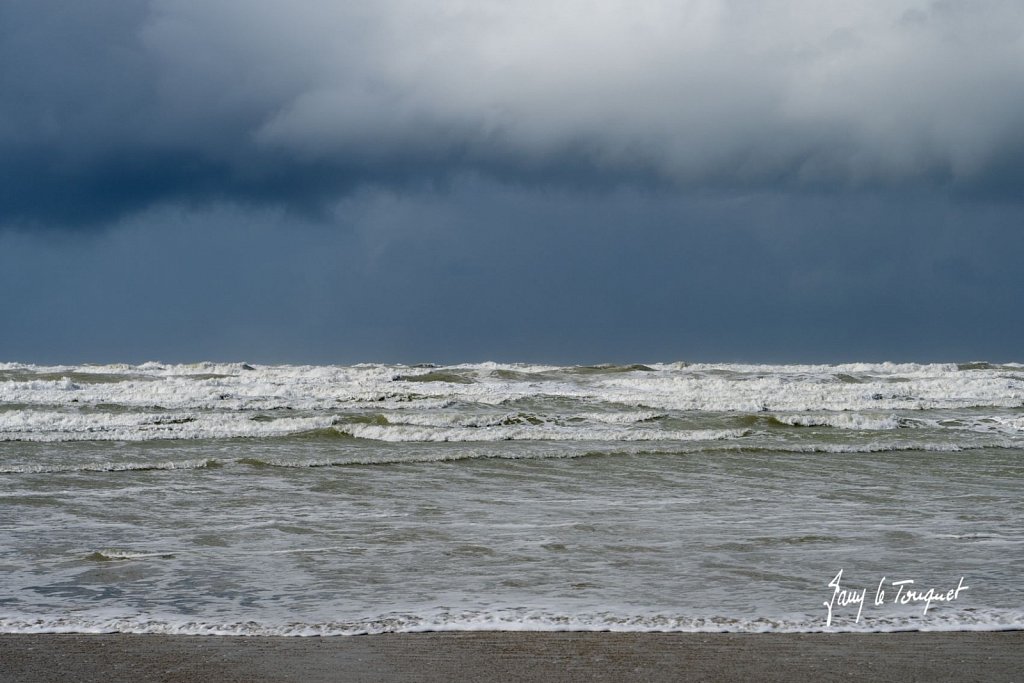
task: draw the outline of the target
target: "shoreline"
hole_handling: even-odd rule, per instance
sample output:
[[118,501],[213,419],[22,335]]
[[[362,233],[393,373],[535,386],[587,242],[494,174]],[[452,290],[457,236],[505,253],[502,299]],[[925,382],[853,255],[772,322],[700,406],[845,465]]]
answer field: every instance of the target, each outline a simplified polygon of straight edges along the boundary
[[222,682],[417,681],[502,680],[613,681],[741,680],[784,681],[801,679],[899,681],[953,680],[1004,681],[1019,680],[1024,667],[1024,631],[985,631],[861,633],[676,633],[479,631],[471,632],[436,632],[323,637],[138,635],[128,634],[0,634],[0,682],[47,683],[54,681],[163,681],[169,683]]

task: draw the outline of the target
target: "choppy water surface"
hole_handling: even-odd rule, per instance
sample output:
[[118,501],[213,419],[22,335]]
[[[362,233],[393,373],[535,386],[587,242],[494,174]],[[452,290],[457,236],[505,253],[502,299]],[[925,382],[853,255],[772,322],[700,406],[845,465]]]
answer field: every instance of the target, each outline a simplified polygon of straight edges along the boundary
[[[322,634],[434,629],[553,629],[799,631],[825,629],[830,601],[833,630],[1024,628],[1024,366],[1018,364],[786,366],[686,365],[563,367],[516,365],[306,367],[152,363],[139,366],[0,366],[0,631],[97,631]],[[961,591],[948,601],[897,603],[911,589],[945,596],[959,585]],[[829,585],[841,569],[840,589],[866,592],[863,607]]]

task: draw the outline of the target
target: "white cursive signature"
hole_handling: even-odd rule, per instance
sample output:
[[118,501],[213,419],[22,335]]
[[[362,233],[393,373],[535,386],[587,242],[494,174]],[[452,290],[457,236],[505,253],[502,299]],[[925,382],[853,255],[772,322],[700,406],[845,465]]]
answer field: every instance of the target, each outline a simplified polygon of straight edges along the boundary
[[[969,589],[964,583],[964,577],[960,577],[957,587],[944,591],[931,588],[926,591],[912,587],[916,581],[909,579],[891,581],[890,584],[897,589],[891,604],[904,605],[924,602],[923,614],[926,615],[933,602],[951,602],[959,598],[961,591]],[[835,606],[842,607],[854,604],[858,605],[855,623],[859,623],[867,593],[867,589],[844,588],[841,584],[844,569],[840,569],[833,579],[827,584],[833,591],[830,599],[822,604],[827,608],[826,627],[831,626]],[[879,606],[885,603],[885,591],[886,577],[883,576],[876,588],[873,604]]]

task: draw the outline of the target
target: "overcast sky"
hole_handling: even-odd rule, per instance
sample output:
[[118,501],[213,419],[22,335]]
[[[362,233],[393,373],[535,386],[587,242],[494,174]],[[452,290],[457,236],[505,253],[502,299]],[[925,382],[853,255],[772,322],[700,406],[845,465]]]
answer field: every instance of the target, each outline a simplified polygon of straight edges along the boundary
[[1013,0],[703,0],[419,1],[261,0],[3,0],[0,4],[0,361],[69,362],[234,360],[256,362],[451,362],[488,360],[553,362],[947,360],[1024,360],[1024,4]]

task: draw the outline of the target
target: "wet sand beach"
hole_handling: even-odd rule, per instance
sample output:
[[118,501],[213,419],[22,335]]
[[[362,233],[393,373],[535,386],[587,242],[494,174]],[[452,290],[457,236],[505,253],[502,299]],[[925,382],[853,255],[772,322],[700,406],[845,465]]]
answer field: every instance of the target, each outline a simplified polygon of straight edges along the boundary
[[998,632],[914,632],[862,634],[728,634],[724,633],[496,632],[433,633],[311,638],[135,635],[0,635],[0,681],[14,683],[77,681],[248,682],[524,680],[537,681],[819,680],[824,681],[1020,681],[1024,670],[1024,631]]

